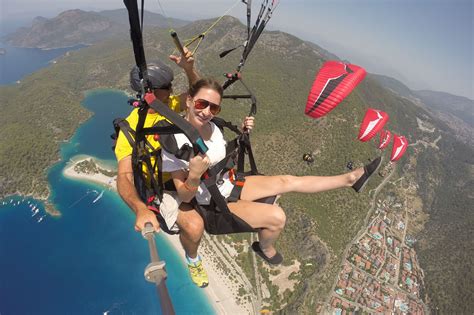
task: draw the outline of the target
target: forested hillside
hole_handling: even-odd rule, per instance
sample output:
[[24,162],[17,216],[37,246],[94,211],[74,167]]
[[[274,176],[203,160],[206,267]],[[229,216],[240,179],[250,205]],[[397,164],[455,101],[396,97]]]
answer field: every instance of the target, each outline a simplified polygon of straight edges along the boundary
[[[359,124],[368,107],[380,108],[390,114],[390,130],[406,135],[411,144],[419,140],[428,142],[441,135],[438,152],[422,145],[410,148],[399,162],[396,177],[405,174],[416,177],[423,197],[423,211],[430,216],[419,242],[422,266],[426,269],[427,291],[435,306],[449,313],[462,312],[472,306],[472,266],[469,274],[468,260],[472,258],[473,243],[469,238],[473,217],[467,205],[472,204],[472,148],[462,146],[449,134],[450,130],[424,109],[384,88],[373,78],[367,77],[353,93],[329,115],[318,120],[306,117],[303,112],[307,94],[315,75],[328,53],[289,34],[276,31],[264,33],[249,58],[243,74],[246,83],[258,97],[257,126],[251,137],[260,172],[267,174],[332,175],[344,172],[349,159],[359,167],[379,154],[372,143],[356,142]],[[91,115],[80,105],[84,91],[104,87],[127,89],[129,70],[133,63],[132,47],[127,34],[121,39],[107,41],[67,54],[55,64],[26,78],[19,85],[0,88],[2,115],[0,119],[0,192],[2,196],[17,192],[47,197],[46,169],[59,158],[59,143],[69,139],[78,125]],[[376,176],[361,195],[347,189],[315,195],[289,195],[279,200],[288,217],[287,227],[278,245],[288,265],[296,258],[303,267],[294,277],[299,281],[294,291],[281,296],[273,294],[269,304],[288,313],[313,313],[319,303],[324,301],[336,276],[344,249],[364,223],[371,199],[369,193],[382,179]],[[220,60],[218,53],[242,43],[246,28],[237,20],[228,16],[206,36],[196,56],[200,73],[220,78],[222,73],[232,71],[240,59],[239,50]],[[144,35],[147,59],[165,59],[174,49],[167,30],[155,29]],[[247,102],[225,100],[222,116],[238,123],[250,110]],[[197,21],[177,31],[183,39],[204,31],[213,21]],[[420,130],[417,117],[436,127],[436,134],[426,134]],[[185,76],[176,68],[175,92],[186,87]],[[252,276],[248,253],[238,256],[243,268]],[[314,153],[315,161],[311,166],[302,161],[303,153]],[[239,92],[238,82],[230,92]],[[468,294],[458,294],[461,285]],[[271,291],[275,290],[264,273]],[[249,236],[239,234],[234,240]],[[418,161],[409,158],[416,153]]]

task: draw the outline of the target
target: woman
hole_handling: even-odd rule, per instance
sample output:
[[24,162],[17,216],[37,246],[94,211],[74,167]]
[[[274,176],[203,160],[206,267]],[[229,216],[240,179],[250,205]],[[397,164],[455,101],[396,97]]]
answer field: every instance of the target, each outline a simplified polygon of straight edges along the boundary
[[[240,198],[237,202],[227,203],[230,211],[249,224],[252,228],[257,229],[259,241],[252,244],[252,249],[270,264],[280,264],[284,258],[275,250],[274,244],[285,225],[286,217],[284,212],[278,205],[253,202],[258,199],[290,192],[315,193],[345,187],[353,187],[356,191],[360,191],[371,174],[373,174],[380,163],[379,157],[364,168],[360,168],[348,173],[336,176],[306,176],[300,177],[288,175],[268,176],[255,175],[246,177]],[[210,120],[220,112],[220,105],[223,93],[222,87],[214,79],[200,79],[191,88],[186,103],[187,109],[186,118],[197,130],[210,149],[205,155],[200,154],[191,158],[189,162],[180,160],[169,152],[163,151],[163,171],[171,173],[180,202],[188,203],[195,197],[198,204],[203,205],[209,204],[210,194],[201,182],[201,177],[210,166],[214,165],[225,157],[225,143],[221,130]],[[229,174],[225,173],[218,188],[224,197],[228,197],[233,187]],[[246,117],[243,126],[250,131],[254,125],[253,117]],[[183,134],[177,134],[176,139],[178,147],[189,142]]]

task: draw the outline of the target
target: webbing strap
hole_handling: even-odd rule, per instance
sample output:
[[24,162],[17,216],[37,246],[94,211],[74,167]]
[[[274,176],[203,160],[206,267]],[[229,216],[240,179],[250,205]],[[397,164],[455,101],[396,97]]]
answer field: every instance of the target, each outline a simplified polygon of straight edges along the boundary
[[121,119],[117,124],[129,143],[133,148],[134,144],[135,141],[133,137],[131,137],[135,135],[135,133],[131,128],[128,122],[124,119]]
[[150,107],[164,116],[181,130],[190,141],[192,145],[195,154],[200,153],[205,154],[208,150],[208,148],[199,134],[193,126],[176,112],[172,110],[166,105],[160,101],[151,93],[147,93],[145,96],[145,100]]
[[[162,200],[163,192],[163,183],[161,169],[162,162],[161,154],[161,150],[158,150],[158,154],[155,155],[155,162],[153,166],[149,155],[146,155],[144,159],[143,159],[147,167],[148,175],[150,179],[150,181],[151,187],[154,193],[158,197],[160,201]],[[157,178],[153,175],[156,173],[158,174]],[[148,195],[147,198],[149,197]]]
[[140,20],[137,2],[136,0],[124,0],[124,3],[128,11],[130,28],[130,34],[133,46],[135,61],[140,70],[139,72],[140,78],[145,80],[146,83],[148,81],[147,68],[145,56],[144,52],[142,34],[140,24]]
[[148,198],[143,194],[146,190],[146,185],[143,174],[142,169],[143,157],[147,152],[145,145],[145,135],[141,134],[141,130],[143,127],[146,116],[147,110],[145,107],[138,109],[138,121],[136,129],[136,138],[133,146],[132,155],[132,167],[134,179],[134,183],[136,187],[138,192],[142,194],[142,198]]
[[230,211],[227,205],[226,201],[220,192],[217,186],[216,177],[212,177],[204,180],[203,181],[210,193],[213,200],[217,207],[216,210],[218,211],[230,213]]
[[255,175],[259,174],[255,161],[253,154],[252,148],[251,147],[249,135],[247,133],[243,133],[238,139],[239,145],[237,169],[237,173],[241,173],[242,174],[246,172],[244,172],[245,160],[245,154],[247,153],[249,157],[249,161],[251,169],[249,174]]

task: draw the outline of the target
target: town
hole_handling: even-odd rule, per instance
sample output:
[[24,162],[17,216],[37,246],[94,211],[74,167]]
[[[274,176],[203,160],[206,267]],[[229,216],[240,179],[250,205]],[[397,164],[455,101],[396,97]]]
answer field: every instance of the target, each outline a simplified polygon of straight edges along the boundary
[[362,313],[419,314],[426,314],[426,307],[422,300],[423,292],[423,272],[419,266],[413,245],[417,240],[407,233],[408,215],[406,203],[397,200],[392,195],[383,200],[378,200],[374,211],[365,230],[351,245],[333,291],[330,298],[331,314],[349,314],[357,311]]

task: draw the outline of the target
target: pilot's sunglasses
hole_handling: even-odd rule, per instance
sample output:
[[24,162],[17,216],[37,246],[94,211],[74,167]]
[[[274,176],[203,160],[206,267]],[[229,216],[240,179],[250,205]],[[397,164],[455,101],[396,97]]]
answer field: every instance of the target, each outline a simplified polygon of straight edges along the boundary
[[196,109],[201,110],[202,110],[208,107],[209,106],[210,107],[210,111],[212,115],[216,115],[220,113],[221,109],[221,106],[217,104],[215,104],[206,100],[200,99],[196,100],[194,100],[194,105]]

